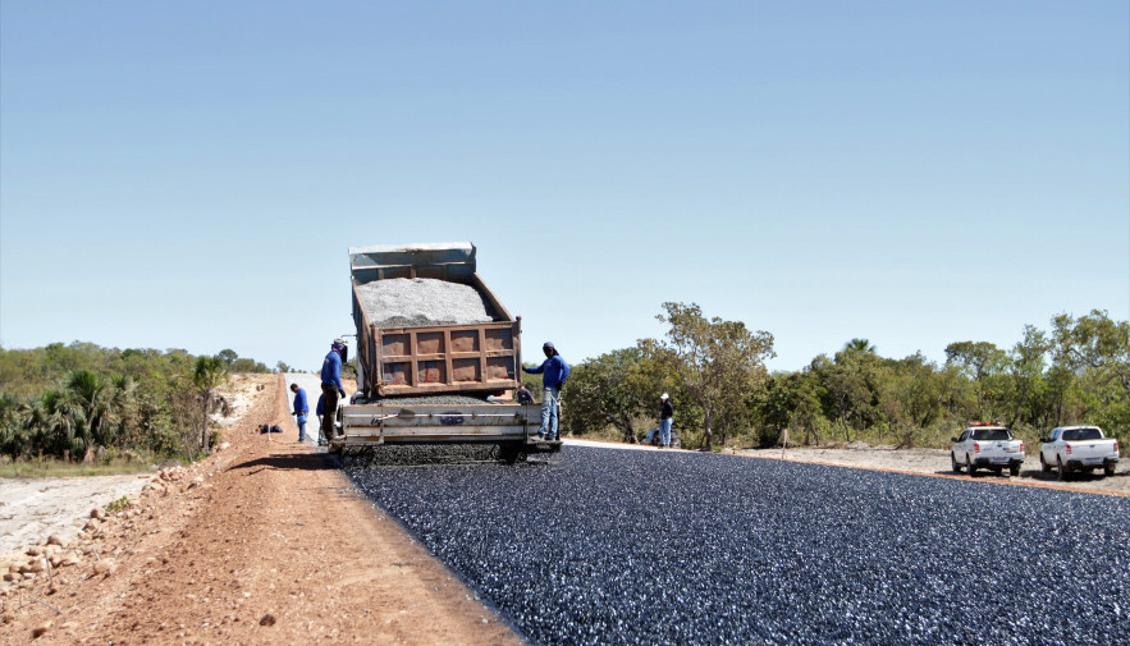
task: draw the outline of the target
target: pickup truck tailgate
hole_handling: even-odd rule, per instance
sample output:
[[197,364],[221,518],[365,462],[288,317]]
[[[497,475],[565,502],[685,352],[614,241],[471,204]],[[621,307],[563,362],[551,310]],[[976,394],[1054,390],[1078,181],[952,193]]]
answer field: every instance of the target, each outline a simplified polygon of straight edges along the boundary
[[[1081,460],[1084,464],[1091,463],[1099,464],[1105,459],[1114,457],[1115,453],[1114,448],[1114,440],[1103,439],[1105,440],[1075,441],[1070,441],[1065,444],[1065,452],[1070,460]],[[1067,452],[1067,447],[1070,447],[1070,452]]]

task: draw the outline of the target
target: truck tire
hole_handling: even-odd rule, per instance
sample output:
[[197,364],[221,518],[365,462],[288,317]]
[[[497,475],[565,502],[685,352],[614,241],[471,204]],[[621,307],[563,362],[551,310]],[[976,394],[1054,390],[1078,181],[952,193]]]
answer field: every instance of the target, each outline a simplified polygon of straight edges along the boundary
[[966,456],[966,464],[969,476],[972,477],[976,477],[977,473],[977,468],[972,460],[968,454]]
[[1062,481],[1066,481],[1070,473],[1068,468],[1063,462],[1061,457],[1057,457],[1057,461],[1058,479]]
[[1020,464],[1010,465],[1009,470],[1010,476],[1014,477],[1018,477],[1020,474]]
[[1105,463],[1103,469],[1104,476],[1112,476],[1115,474],[1115,470],[1116,466],[1115,463]]
[[951,468],[954,473],[961,473],[962,469],[961,465],[957,462],[955,456],[951,450]]
[[1039,460],[1040,458],[1041,471],[1046,473],[1052,471],[1052,465],[1047,464],[1041,451]]

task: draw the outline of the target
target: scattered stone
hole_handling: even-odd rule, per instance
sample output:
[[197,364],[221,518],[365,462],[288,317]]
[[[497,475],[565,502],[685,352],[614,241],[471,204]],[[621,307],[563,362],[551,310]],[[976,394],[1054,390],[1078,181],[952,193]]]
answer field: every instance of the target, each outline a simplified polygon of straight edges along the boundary
[[105,520],[106,516],[105,512],[100,508],[95,507],[91,510],[89,514],[90,518],[100,520]]
[[276,623],[276,619],[273,614],[267,613],[261,618],[259,622],[260,626],[274,626]]
[[95,563],[94,570],[95,575],[112,576],[116,569],[116,564],[114,560],[110,558],[106,558]]
[[48,545],[53,545],[61,547],[65,546],[64,545],[63,540],[57,535],[53,534],[48,537],[47,542]]
[[46,621],[33,629],[31,634],[33,639],[37,639],[45,634],[50,630],[53,625],[53,621]]

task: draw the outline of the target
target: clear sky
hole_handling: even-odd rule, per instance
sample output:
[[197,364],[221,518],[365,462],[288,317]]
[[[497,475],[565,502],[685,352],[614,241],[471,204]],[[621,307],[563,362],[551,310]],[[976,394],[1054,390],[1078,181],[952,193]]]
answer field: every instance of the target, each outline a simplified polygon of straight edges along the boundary
[[513,313],[523,316],[527,348],[551,338],[573,362],[663,332],[654,318],[663,300],[696,301],[708,312],[775,334],[777,369],[793,369],[857,336],[867,337],[888,357],[921,351],[938,360],[950,341],[972,339],[1012,345],[1027,322],[1045,327],[1055,313],[1106,309],[1120,320],[1130,318],[1130,6],[1126,1],[910,2],[54,2],[6,0],[0,6],[0,345],[17,348],[78,339],[119,347],[180,347],[209,354],[226,347],[267,362],[316,369],[332,337],[351,330],[347,246],[469,239],[479,247],[479,271]]

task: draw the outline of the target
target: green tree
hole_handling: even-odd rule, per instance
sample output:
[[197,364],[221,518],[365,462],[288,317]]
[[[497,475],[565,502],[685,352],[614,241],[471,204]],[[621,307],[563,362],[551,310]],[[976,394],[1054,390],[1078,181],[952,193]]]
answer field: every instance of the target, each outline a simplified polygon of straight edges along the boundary
[[569,379],[569,385],[563,392],[563,403],[568,414],[562,418],[569,433],[579,434],[611,426],[616,428],[624,441],[635,442],[638,423],[640,419],[649,419],[658,407],[658,394],[673,387],[671,375],[657,366],[641,347],[630,347],[609,352],[576,366]]
[[202,415],[200,424],[199,447],[202,452],[207,452],[209,448],[208,435],[208,413],[214,397],[215,389],[227,381],[228,367],[219,357],[207,357],[203,356],[196,359],[193,374],[193,383],[197,389],[202,403]]
[[70,408],[73,422],[81,440],[85,460],[90,460],[96,447],[108,445],[108,435],[105,423],[109,410],[109,394],[106,382],[92,371],[83,369],[73,372],[67,382],[67,393],[74,405]]
[[975,405],[972,411],[974,417],[987,420],[996,416],[999,412],[999,403],[1003,398],[1007,383],[999,379],[1008,363],[1006,353],[990,342],[961,341],[949,344],[945,349],[947,365],[955,366],[972,382],[975,399]]
[[220,351],[216,356],[227,366],[231,368],[239,357],[237,353],[229,348]]
[[738,430],[750,422],[749,394],[762,386],[766,375],[764,360],[773,356],[773,336],[766,331],[749,331],[742,322],[724,320],[718,317],[706,318],[698,304],[663,303],[664,313],[657,316],[658,320],[670,326],[664,338],[650,345],[653,358],[669,361],[685,392],[702,411],[704,428],[704,444],[707,449],[712,448],[715,432],[724,443],[727,434]]

